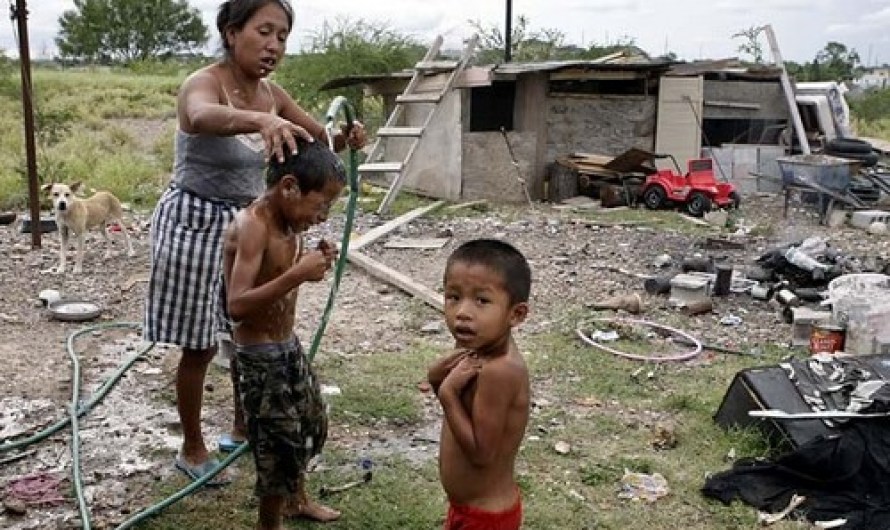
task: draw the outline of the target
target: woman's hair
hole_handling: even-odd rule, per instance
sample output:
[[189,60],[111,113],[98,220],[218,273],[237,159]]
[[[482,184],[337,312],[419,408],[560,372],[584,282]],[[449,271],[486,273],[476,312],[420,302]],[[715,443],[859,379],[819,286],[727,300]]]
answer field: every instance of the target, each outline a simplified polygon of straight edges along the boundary
[[260,9],[268,4],[275,4],[281,7],[286,14],[288,21],[288,30],[292,29],[294,16],[292,8],[288,0],[226,0],[219,6],[216,23],[219,32],[222,39],[222,45],[225,52],[229,52],[229,44],[225,38],[225,34],[228,29],[233,28],[237,30],[241,30],[254,14]]
[[266,183],[268,187],[274,186],[286,175],[294,175],[301,192],[321,191],[329,180],[334,180],[342,184],[346,184],[346,174],[345,167],[341,159],[322,141],[308,142],[301,138],[297,138],[297,152],[293,154],[285,154],[284,162],[279,162],[277,158],[273,156],[270,161],[266,173]]

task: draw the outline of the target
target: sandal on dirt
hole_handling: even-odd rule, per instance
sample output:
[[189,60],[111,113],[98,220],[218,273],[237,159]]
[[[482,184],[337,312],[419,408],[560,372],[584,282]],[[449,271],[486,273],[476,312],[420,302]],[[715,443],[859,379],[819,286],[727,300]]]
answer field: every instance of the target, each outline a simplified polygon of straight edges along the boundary
[[225,453],[230,453],[240,448],[242,444],[247,443],[246,441],[237,441],[232,438],[230,434],[225,434],[220,437],[218,444],[218,448],[220,452]]
[[[214,458],[210,458],[200,465],[193,465],[188,463],[181,455],[177,455],[174,461],[175,468],[181,471],[192,480],[195,481],[209,474],[218,468],[220,464],[218,460]],[[230,483],[231,479],[223,475],[217,475],[206,482],[205,486],[217,487],[226,485]]]

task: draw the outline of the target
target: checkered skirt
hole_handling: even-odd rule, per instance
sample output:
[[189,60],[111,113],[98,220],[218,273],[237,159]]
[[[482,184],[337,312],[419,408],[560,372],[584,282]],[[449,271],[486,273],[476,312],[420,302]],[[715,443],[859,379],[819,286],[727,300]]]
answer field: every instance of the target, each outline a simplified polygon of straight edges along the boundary
[[151,244],[151,269],[144,318],[144,341],[172,344],[191,349],[206,349],[215,346],[218,332],[228,330],[224,291],[222,269],[223,246],[225,230],[239,209],[237,205],[204,199],[180,189],[170,188],[164,192],[153,214],[150,234]]

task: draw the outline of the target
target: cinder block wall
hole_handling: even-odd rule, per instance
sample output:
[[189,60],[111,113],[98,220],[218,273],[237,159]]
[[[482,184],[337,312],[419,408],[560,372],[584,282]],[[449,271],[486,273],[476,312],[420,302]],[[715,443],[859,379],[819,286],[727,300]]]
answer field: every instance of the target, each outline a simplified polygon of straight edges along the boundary
[[654,146],[657,100],[656,96],[564,95],[547,97],[547,140],[545,161],[551,162],[558,156],[574,152],[584,152],[615,156],[633,147],[649,150],[653,150]]

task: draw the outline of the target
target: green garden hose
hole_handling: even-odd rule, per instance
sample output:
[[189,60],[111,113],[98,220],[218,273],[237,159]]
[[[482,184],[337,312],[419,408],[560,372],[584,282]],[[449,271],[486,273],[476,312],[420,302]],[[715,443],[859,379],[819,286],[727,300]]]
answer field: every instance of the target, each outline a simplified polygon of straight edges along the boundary
[[[68,416],[35,434],[16,441],[6,441],[0,444],[0,453],[23,448],[47,438],[71,424],[71,443],[73,484],[81,518],[83,530],[91,530],[89,511],[84,498],[80,464],[80,440],[78,420],[100,403],[132,365],[150,351],[156,344],[150,343],[126,360],[84,403],[80,404],[80,365],[74,346],[76,339],[82,335],[109,328],[127,328],[140,329],[140,323],[118,322],[86,326],[69,335],[66,346],[73,368],[71,401],[68,407]],[[339,256],[334,269],[332,283],[327,302],[317,329],[313,336],[308,355],[310,363],[318,350],[332,310],[347,260],[347,255],[359,190],[357,151],[350,148],[348,174],[349,194]],[[146,508],[118,526],[115,530],[129,529],[151,517],[199,489],[243,455],[249,451],[249,443],[243,443],[214,469],[163,501]],[[354,124],[354,110],[346,98],[339,96],[332,102],[326,115],[329,138],[333,138],[332,128],[338,111],[343,110],[347,123],[347,134]]]
[[[357,153],[355,149],[349,148],[348,180],[349,194],[338,259],[334,269],[331,287],[325,308],[311,343],[308,355],[308,360],[312,361],[319,347],[329,319],[347,260],[347,255],[354,219],[355,208],[359,191],[359,183],[357,171]],[[338,111],[342,109],[346,119],[346,128],[347,136],[354,123],[354,109],[345,97],[339,95],[332,102],[326,115],[326,128],[329,140],[333,141],[333,128]]]
[[[350,149],[348,173],[349,196],[340,247],[340,253],[334,269],[331,287],[325,308],[309,348],[308,357],[311,362],[318,350],[332,310],[346,263],[348,248],[353,225],[357,199],[360,190],[357,172],[357,154],[355,149]],[[249,450],[249,444],[244,442],[213,470],[167,499],[145,509],[118,526],[115,530],[126,530],[154,515],[197,490]],[[354,112],[350,103],[343,96],[339,96],[332,101],[326,116],[326,127],[329,139],[333,140],[333,127],[335,118],[339,110],[343,109],[347,122],[347,132],[352,128]]]
[[[86,414],[105,397],[129,368],[153,348],[155,344],[148,344],[140,351],[130,357],[101,385],[85,403],[78,407],[77,417],[82,417]],[[71,417],[67,416],[48,427],[26,438],[14,441],[6,441],[0,445],[0,454],[9,451],[23,448],[43,440],[56,433],[71,423]],[[138,329],[142,326],[137,323],[119,322],[121,323],[109,323],[90,326],[80,329],[68,337],[68,345],[69,353],[73,348],[73,343],[76,338],[86,333],[90,333],[100,329],[117,328],[131,328]]]

